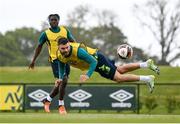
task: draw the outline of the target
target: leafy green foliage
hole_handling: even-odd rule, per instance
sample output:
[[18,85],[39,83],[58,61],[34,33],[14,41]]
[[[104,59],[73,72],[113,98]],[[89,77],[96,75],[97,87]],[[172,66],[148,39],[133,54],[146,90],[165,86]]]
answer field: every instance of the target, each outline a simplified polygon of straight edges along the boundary
[[167,101],[166,105],[168,113],[172,113],[176,108],[177,104],[176,98],[173,96],[167,96],[166,101]]
[[158,106],[157,102],[155,97],[153,97],[149,96],[151,97],[146,97],[145,101],[145,105],[148,110],[148,114],[149,113]]
[[[0,55],[1,57],[0,62],[0,66],[24,66],[29,64],[32,56],[33,56],[35,47],[36,47],[38,38],[40,34],[40,32],[33,28],[30,28],[25,27],[17,29],[14,31],[9,31],[4,34],[5,35],[0,34]],[[48,55],[46,49],[46,52],[42,52],[44,57],[41,57],[41,58],[39,62],[43,64],[41,65],[47,65]],[[44,64],[45,63],[47,64]]]

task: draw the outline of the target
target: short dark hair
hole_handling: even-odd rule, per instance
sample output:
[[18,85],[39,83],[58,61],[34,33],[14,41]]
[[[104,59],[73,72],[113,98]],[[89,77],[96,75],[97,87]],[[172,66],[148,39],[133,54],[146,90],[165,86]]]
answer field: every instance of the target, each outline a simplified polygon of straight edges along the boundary
[[64,45],[68,43],[69,42],[67,38],[61,37],[63,38],[59,38],[58,41],[58,45],[62,45],[60,44]]
[[48,19],[49,21],[52,16],[56,16],[58,19],[59,20],[60,20],[60,16],[57,14],[50,14],[48,17]]

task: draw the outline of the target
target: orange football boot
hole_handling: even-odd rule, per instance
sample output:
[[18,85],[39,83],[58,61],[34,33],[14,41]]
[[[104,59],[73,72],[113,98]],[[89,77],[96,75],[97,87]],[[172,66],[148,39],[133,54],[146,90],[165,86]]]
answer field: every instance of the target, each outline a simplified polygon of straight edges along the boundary
[[44,104],[44,109],[46,113],[50,113],[50,108],[49,110],[51,102],[45,99],[43,102]]
[[60,105],[62,106],[59,106],[59,114],[64,115],[68,114],[67,113],[64,105]]

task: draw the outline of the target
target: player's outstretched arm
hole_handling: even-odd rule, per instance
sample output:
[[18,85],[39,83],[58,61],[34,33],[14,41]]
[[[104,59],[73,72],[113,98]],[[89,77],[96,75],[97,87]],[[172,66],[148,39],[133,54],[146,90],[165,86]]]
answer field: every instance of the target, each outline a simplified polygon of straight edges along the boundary
[[33,58],[29,66],[29,69],[33,69],[35,64],[35,62],[40,53],[42,49],[42,45],[40,44],[39,44],[35,51],[34,57]]
[[82,48],[79,48],[78,51],[78,58],[86,62],[90,65],[88,70],[86,74],[80,76],[80,82],[84,82],[91,77],[92,74],[96,68],[97,64],[97,60],[95,58]]

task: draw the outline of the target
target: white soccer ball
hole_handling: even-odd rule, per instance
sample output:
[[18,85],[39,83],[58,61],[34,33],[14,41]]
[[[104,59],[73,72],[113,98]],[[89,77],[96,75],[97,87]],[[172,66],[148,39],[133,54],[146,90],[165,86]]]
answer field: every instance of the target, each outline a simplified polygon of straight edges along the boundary
[[131,46],[127,44],[123,44],[119,46],[118,45],[117,52],[118,56],[122,59],[128,59],[132,57],[133,55],[133,50]]

